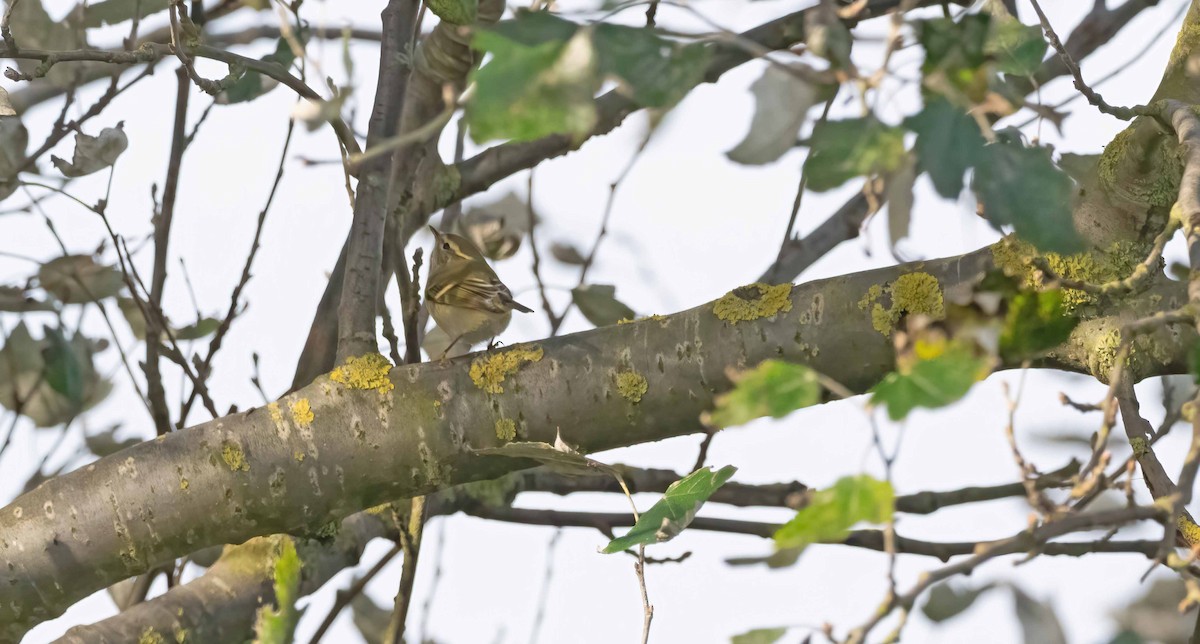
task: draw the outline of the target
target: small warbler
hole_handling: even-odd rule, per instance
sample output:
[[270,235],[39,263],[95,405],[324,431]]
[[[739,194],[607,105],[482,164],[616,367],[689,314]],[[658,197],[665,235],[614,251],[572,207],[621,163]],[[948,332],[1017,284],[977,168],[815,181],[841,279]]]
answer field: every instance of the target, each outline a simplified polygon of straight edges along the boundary
[[443,233],[430,226],[435,238],[425,294],[427,307],[434,320],[451,340],[442,356],[443,360],[455,343],[462,342],[471,345],[493,338],[505,330],[510,323],[512,310],[529,313],[531,309],[515,301],[509,289],[503,284],[475,245],[464,237],[450,233]]

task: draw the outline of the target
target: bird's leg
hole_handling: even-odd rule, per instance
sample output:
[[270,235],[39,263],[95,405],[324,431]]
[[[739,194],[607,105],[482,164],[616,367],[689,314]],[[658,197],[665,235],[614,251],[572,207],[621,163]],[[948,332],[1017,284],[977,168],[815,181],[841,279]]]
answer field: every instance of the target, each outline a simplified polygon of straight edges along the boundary
[[490,351],[502,346],[503,343],[497,340],[493,337],[489,342],[487,346],[487,350]]
[[450,351],[457,342],[461,339],[462,335],[460,334],[453,339],[447,346],[439,360],[439,365],[444,366],[448,364],[448,359],[447,357]]

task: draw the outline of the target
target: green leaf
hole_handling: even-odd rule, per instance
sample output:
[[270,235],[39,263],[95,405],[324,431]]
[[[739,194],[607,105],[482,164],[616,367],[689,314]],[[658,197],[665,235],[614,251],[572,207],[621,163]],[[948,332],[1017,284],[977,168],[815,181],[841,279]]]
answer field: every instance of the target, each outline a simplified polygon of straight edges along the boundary
[[364,641],[371,644],[382,643],[389,625],[392,611],[377,604],[365,593],[357,593],[350,603],[353,623],[363,637]]
[[121,272],[113,267],[98,263],[91,255],[67,255],[50,261],[41,266],[38,273],[38,282],[41,288],[53,295],[64,304],[90,303],[114,296],[124,288],[124,281]]
[[117,440],[114,435],[120,427],[119,423],[97,434],[85,434],[84,438],[86,446],[91,453],[99,457],[107,456],[142,442],[139,438],[133,437]]
[[1000,338],[1000,352],[1007,360],[1015,361],[1036,356],[1065,342],[1079,321],[1076,317],[1068,315],[1063,304],[1063,296],[1060,288],[1036,292],[1020,292],[1011,298]]
[[985,43],[985,52],[993,56],[998,70],[1008,74],[1023,76],[1031,76],[1039,70],[1047,51],[1047,43],[1043,37],[1041,28],[1037,26],[1028,26],[1011,17],[994,19],[990,36]]
[[770,569],[780,569],[792,566],[797,562],[804,548],[784,548],[774,551],[770,556],[734,557],[725,559],[727,564],[733,566],[746,566],[764,564]]
[[573,266],[581,266],[586,263],[586,259],[576,246],[564,241],[556,241],[551,243],[550,250],[551,256],[558,261],[565,264]]
[[710,417],[711,423],[723,428],[742,424],[763,416],[782,418],[797,409],[817,404],[821,401],[822,390],[817,373],[803,365],[773,360],[766,360],[753,369],[743,372],[735,377],[736,386],[729,392],[716,397],[714,410]]
[[633,320],[636,313],[629,307],[619,301],[615,297],[615,286],[611,285],[590,284],[573,288],[571,292],[573,301],[587,320],[597,327],[613,325],[622,320]]
[[140,18],[144,18],[155,13],[165,10],[168,6],[170,0],[105,0],[86,6],[84,16],[84,27],[89,29],[109,25],[114,25],[131,19],[136,15]]
[[[272,90],[280,83],[272,78],[253,71],[246,71],[240,78],[225,88],[217,98],[216,103],[226,105],[250,101]],[[280,38],[273,53],[263,56],[260,61],[278,64],[285,72],[296,58],[289,43],[285,39]]]
[[985,13],[965,14],[958,23],[946,18],[914,21],[913,26],[919,42],[926,54],[922,66],[924,78],[923,84],[926,88],[963,94],[972,101],[981,102],[988,90],[988,77],[984,65],[987,61],[987,54],[984,49],[990,30],[991,16]]
[[980,595],[994,587],[991,583],[977,588],[958,588],[947,582],[943,582],[934,586],[931,590],[929,596],[921,608],[922,613],[933,622],[938,623],[945,621],[960,614],[971,606]]
[[888,226],[889,240],[894,252],[897,243],[909,235],[911,224],[911,215],[914,202],[914,187],[917,176],[916,160],[910,156],[906,155],[905,161],[898,170],[889,177],[886,184],[886,193],[888,208]]
[[476,454],[535,460],[555,472],[568,475],[589,475],[598,471],[619,477],[619,472],[613,467],[585,456],[564,442],[560,436],[556,436],[556,443],[552,445],[544,442],[528,441],[509,442],[499,447],[476,449],[471,451]]
[[1195,384],[1200,385],[1200,343],[1195,343],[1189,352],[1189,369],[1193,377]]
[[511,43],[529,47],[550,43],[564,43],[576,34],[580,26],[576,23],[564,19],[545,11],[537,11],[519,10],[513,19],[501,21],[488,29],[482,30],[476,35],[476,39],[482,37],[489,41],[494,36]]
[[617,81],[619,90],[642,106],[664,108],[674,104],[703,79],[712,51],[704,44],[685,44],[657,36],[652,30],[607,24],[582,26],[544,12],[521,11],[516,18],[476,32],[472,46],[491,55],[490,61],[471,75],[476,90],[465,111],[475,142],[498,138],[529,140],[552,134],[565,134],[580,142],[591,131],[597,120],[593,97],[605,78]]
[[[913,21],[913,26],[919,43],[925,51],[925,58],[922,64],[923,72],[953,65],[972,67],[980,67],[986,60],[984,46],[992,17],[987,14],[966,14],[959,23],[949,18],[940,18]],[[969,34],[975,38],[965,38]]]
[[579,142],[590,132],[597,118],[593,101],[600,79],[590,31],[543,12],[522,14],[517,20],[501,22],[495,29],[477,31],[473,41],[474,48],[492,54],[492,60],[472,74],[476,94],[466,107],[466,116],[473,140],[479,143],[493,139],[531,140],[552,134],[566,134]]
[[174,331],[175,338],[178,340],[194,340],[205,337],[212,334],[219,328],[221,321],[215,318],[205,317],[192,324],[180,328]]
[[1052,162],[1049,150],[1038,147],[1026,147],[1015,142],[991,144],[985,147],[975,175],[974,188],[983,204],[985,217],[996,227],[1011,225],[1018,236],[1035,245],[1039,250],[1066,253],[1079,252],[1084,246],[1072,220],[1071,205],[1073,185],[1069,177]]
[[886,125],[873,117],[862,118],[818,123],[814,128],[811,139],[811,151],[805,163],[805,168],[809,189],[820,192],[835,188],[854,177],[893,171],[900,167],[905,155],[903,130]]
[[425,4],[429,9],[443,21],[455,25],[469,25],[475,22],[478,14],[478,0],[431,0]]
[[274,574],[275,608],[265,607],[259,609],[255,629],[255,644],[292,644],[295,628],[303,611],[296,609],[296,602],[298,598],[302,564],[297,554],[294,541],[291,537],[283,536],[281,540],[274,564]]
[[139,340],[145,340],[147,333],[147,323],[138,304],[133,298],[119,297],[117,300],[117,305],[127,322],[134,337]]
[[64,396],[72,408],[77,409],[82,407],[84,393],[83,366],[79,357],[60,329],[45,326],[44,335],[47,345],[43,350],[43,358],[45,365],[44,378],[47,385],[54,391]]
[[840,478],[832,487],[814,492],[807,505],[797,512],[796,516],[777,530],[773,538],[778,549],[802,549],[814,543],[842,541],[852,527],[859,522],[885,523],[892,518],[894,507],[894,492],[890,483],[877,480],[865,474]]
[[673,106],[703,79],[711,56],[712,49],[701,43],[684,44],[659,37],[651,29],[609,24],[601,24],[595,27],[594,43],[601,71],[617,79],[622,92],[644,107],[663,108]]
[[931,97],[920,113],[905,120],[904,125],[918,135],[914,147],[922,170],[928,173],[937,192],[944,197],[957,198],[962,191],[964,173],[976,164],[982,156],[985,142],[976,120],[942,97]]
[[889,374],[872,390],[871,405],[886,405],[889,417],[893,420],[903,419],[916,407],[936,408],[948,405],[962,398],[970,389],[974,383],[986,376],[990,367],[990,362],[986,357],[977,355],[967,343],[944,340],[940,343],[926,343],[919,341],[911,361],[900,362],[898,371]]
[[836,82],[822,82],[816,71],[804,65],[794,65],[785,70],[778,65],[767,65],[762,76],[749,87],[756,103],[748,134],[738,145],[726,153],[729,160],[748,165],[762,165],[776,160],[796,145],[797,138],[811,107],[832,97],[837,88]]
[[773,644],[785,635],[788,629],[787,627],[778,627],[776,628],[761,628],[752,630],[732,637],[731,644]]
[[104,347],[102,343],[92,341],[77,333],[68,340],[60,329],[47,328],[43,340],[35,340],[24,323],[20,322],[10,333],[0,351],[0,405],[29,417],[38,427],[52,427],[68,421],[104,399],[111,391],[112,385],[97,374],[94,368],[92,354]]
[[1023,634],[1023,639],[1026,644],[1067,644],[1066,638],[1060,622],[1051,604],[1045,601],[1039,601],[1032,598],[1016,586],[1009,586],[1013,594],[1017,617]]
[[605,553],[621,552],[634,546],[665,542],[675,537],[691,523],[700,507],[718,489],[737,471],[736,467],[726,466],[715,472],[708,468],[698,470],[669,486],[663,497],[648,510],[641,514],[635,525],[624,535],[614,539],[601,551]]

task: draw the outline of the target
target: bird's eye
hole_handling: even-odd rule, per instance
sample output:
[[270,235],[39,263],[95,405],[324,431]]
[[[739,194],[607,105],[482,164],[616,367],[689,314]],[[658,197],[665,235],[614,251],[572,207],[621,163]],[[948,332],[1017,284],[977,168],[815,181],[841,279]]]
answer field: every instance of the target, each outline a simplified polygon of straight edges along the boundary
[[445,250],[450,250],[451,248],[449,243],[447,242],[443,242],[442,247]]

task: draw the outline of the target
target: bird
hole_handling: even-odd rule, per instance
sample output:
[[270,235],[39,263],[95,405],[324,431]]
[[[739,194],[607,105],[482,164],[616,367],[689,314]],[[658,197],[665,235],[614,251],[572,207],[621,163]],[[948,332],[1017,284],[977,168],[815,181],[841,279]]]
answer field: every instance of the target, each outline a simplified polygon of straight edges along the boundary
[[444,233],[429,225],[435,239],[425,293],[427,309],[436,323],[451,340],[442,355],[443,362],[456,343],[463,342],[469,345],[494,338],[506,329],[510,322],[513,309],[527,314],[534,311],[516,301],[508,287],[501,281],[477,247],[465,237],[451,233]]

